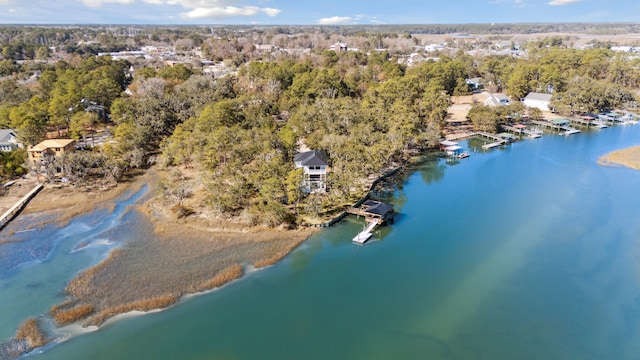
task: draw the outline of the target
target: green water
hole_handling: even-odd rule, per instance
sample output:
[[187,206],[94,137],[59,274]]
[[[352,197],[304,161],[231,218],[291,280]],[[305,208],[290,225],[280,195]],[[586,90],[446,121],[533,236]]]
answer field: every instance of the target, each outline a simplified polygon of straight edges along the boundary
[[[432,160],[408,173],[390,199],[399,213],[394,224],[376,235],[376,240],[362,247],[351,244],[351,238],[362,228],[363,222],[351,218],[312,237],[279,264],[248,276],[212,293],[191,298],[165,311],[115,321],[98,331],[76,336],[28,358],[40,359],[448,359],[640,359],[640,172],[622,168],[599,167],[596,158],[610,151],[640,143],[640,126],[618,127],[565,137],[548,135],[540,139],[519,142],[506,149],[472,153],[471,157],[454,164]],[[122,229],[135,230],[124,223]]]

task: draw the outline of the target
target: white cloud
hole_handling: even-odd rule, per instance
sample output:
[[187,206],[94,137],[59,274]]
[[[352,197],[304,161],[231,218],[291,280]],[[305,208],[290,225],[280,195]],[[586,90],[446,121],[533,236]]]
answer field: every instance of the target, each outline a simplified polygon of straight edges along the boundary
[[273,8],[262,8],[261,10],[269,16],[273,17],[276,16],[281,13],[282,10]]
[[322,18],[318,20],[318,23],[322,25],[331,25],[345,23],[351,20],[352,20],[352,18],[348,16],[335,16],[327,18]]
[[269,8],[261,8],[254,6],[234,7],[236,6],[228,6],[224,7],[197,8],[182,14],[183,17],[191,19],[214,18],[222,18],[240,16],[253,16],[261,12],[273,17],[279,14],[281,11],[277,9]]
[[183,18],[195,19],[210,18],[221,18],[241,16],[252,16],[263,13],[271,17],[277,16],[281,13],[280,9],[266,7],[262,8],[257,6],[243,6],[240,1],[230,0],[142,0],[146,3],[156,5],[178,5],[190,10],[181,14]]
[[553,0],[548,3],[548,4],[554,6],[560,6],[578,2],[583,1],[581,0]]
[[126,5],[134,3],[134,0],[82,0],[82,3],[90,7],[97,8],[102,6],[103,4],[108,3],[115,3],[124,4]]

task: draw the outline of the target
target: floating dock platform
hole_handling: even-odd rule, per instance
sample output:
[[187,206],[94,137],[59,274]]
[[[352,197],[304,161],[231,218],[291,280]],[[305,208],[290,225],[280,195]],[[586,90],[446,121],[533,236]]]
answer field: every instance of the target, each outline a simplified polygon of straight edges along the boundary
[[378,221],[371,221],[367,227],[361,232],[355,236],[352,240],[354,243],[362,245],[363,244],[372,237],[373,233],[372,232],[377,225],[378,225]]

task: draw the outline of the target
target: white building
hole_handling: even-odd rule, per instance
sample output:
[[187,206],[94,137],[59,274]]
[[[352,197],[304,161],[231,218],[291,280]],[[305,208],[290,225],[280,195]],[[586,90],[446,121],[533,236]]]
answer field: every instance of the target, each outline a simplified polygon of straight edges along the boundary
[[425,51],[429,52],[440,51],[444,50],[446,48],[444,45],[440,44],[430,44],[425,46]]
[[15,150],[19,147],[17,136],[13,129],[0,129],[0,151],[4,151],[7,152]]
[[504,94],[497,93],[499,94],[491,94],[488,98],[484,100],[483,104],[486,106],[493,106],[491,107],[508,105],[510,104],[509,97]]
[[310,151],[299,153],[294,156],[294,161],[297,168],[302,168],[304,171],[304,176],[302,185],[307,193],[322,192],[326,192],[327,167],[328,169],[327,154],[323,151],[313,150]]
[[526,97],[522,99],[522,102],[525,106],[533,108],[537,108],[543,111],[550,111],[550,103],[552,94],[539,93],[531,92]]

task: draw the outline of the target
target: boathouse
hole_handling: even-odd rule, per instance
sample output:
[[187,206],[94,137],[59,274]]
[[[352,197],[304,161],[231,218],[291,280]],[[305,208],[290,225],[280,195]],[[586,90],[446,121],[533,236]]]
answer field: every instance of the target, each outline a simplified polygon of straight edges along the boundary
[[382,224],[388,221],[393,221],[394,211],[393,205],[375,200],[367,199],[358,208],[354,207],[351,207],[346,210],[347,213],[359,216],[364,216],[368,222],[374,221],[378,224]]

